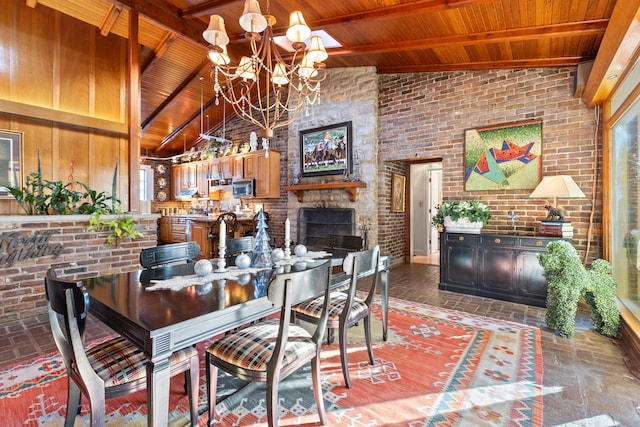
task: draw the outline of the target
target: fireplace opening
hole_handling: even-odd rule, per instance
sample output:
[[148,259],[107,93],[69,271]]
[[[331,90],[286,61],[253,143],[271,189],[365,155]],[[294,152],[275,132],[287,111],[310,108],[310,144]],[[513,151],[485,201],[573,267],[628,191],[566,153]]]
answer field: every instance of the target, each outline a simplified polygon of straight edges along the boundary
[[356,235],[356,230],[355,209],[345,208],[301,208],[298,212],[298,235],[300,242],[309,247],[322,249],[330,251],[335,254],[340,254],[345,252],[364,249],[365,245],[362,238]]

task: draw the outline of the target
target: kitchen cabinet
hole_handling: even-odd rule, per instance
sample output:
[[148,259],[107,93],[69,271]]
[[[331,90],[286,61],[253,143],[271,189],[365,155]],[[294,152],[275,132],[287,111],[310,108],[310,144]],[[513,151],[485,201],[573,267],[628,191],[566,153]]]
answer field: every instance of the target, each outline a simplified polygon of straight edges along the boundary
[[202,221],[192,219],[190,222],[190,234],[191,240],[197,243],[200,247],[201,253],[198,259],[213,259],[213,250],[211,240],[209,236],[212,222],[204,220]]
[[171,219],[168,217],[164,216],[160,218],[160,230],[159,234],[160,240],[163,243],[169,243],[171,240]]
[[556,238],[530,236],[481,234],[447,233],[445,230],[440,237],[440,280],[439,289],[476,295],[543,307],[546,305],[546,281],[543,268],[539,264],[537,256],[546,250],[546,245]]
[[186,163],[172,166],[171,171],[171,184],[174,197],[178,195],[182,191],[197,188],[197,162],[192,163]]
[[280,198],[280,152],[275,150],[261,150],[252,153],[246,154],[244,158],[244,163],[245,179],[255,178],[255,196],[258,198]]
[[207,197],[210,192],[215,192],[219,190],[230,191],[230,186],[209,186],[209,180],[232,179],[255,179],[255,192],[257,198],[280,198],[280,151],[269,149],[267,155],[267,150],[262,150],[196,162],[180,164],[173,166],[171,171],[172,187],[174,197],[184,190],[197,189],[200,195]]
[[234,156],[233,161],[233,179],[241,179],[245,178],[244,164],[245,160],[244,156]]
[[184,217],[179,217],[163,216],[160,221],[160,240],[164,243],[179,243],[188,241],[188,230],[189,220]]
[[201,161],[196,164],[196,178],[198,193],[201,197],[208,197],[209,193],[209,181],[208,181],[210,174],[210,161]]

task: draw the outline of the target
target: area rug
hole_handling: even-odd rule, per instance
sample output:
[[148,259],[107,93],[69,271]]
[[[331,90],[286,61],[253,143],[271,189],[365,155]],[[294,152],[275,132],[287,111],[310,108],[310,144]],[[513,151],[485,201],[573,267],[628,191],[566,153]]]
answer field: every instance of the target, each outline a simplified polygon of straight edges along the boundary
[[[349,361],[352,389],[345,388],[336,344],[324,345],[322,355],[322,381],[329,426],[521,426],[542,427],[542,360],[539,329],[457,311],[390,299],[389,341],[381,341],[380,309],[376,309],[374,327],[376,365],[369,365],[361,325],[349,330]],[[0,369],[0,426],[63,426],[67,387],[64,367],[58,354],[52,354]],[[261,383],[248,385],[224,375],[219,379],[217,413],[221,426],[266,425],[265,388]],[[280,425],[319,425],[311,387],[310,371],[303,369],[280,384]],[[127,397],[107,401],[107,426],[146,426],[146,395],[144,391]],[[171,380],[170,426],[189,425],[188,399],[184,393],[182,375]],[[204,364],[202,364],[199,406],[201,415],[198,425],[205,426],[207,421],[204,387]],[[87,405],[83,399],[83,412],[76,420],[76,426],[89,424]]]

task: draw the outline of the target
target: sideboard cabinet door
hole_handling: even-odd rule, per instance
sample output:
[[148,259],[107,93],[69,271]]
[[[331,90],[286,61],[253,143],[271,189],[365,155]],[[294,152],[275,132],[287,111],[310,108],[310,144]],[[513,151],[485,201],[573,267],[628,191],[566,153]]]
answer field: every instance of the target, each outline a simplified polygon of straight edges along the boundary
[[451,288],[457,288],[473,290],[477,288],[476,279],[477,248],[479,236],[475,235],[451,233],[446,233],[441,236],[441,257],[444,257],[445,262],[441,262],[440,269],[441,273],[440,284],[440,289],[455,290]]

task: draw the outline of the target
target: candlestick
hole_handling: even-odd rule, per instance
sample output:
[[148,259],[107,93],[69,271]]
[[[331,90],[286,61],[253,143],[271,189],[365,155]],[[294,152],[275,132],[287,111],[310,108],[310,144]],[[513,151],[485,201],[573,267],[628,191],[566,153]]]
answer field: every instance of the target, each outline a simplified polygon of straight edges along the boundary
[[218,253],[219,257],[217,260],[217,272],[223,272],[227,271],[225,267],[226,265],[225,257],[226,247],[224,246],[218,246]]
[[225,247],[226,241],[226,225],[225,221],[220,221],[219,232],[219,247]]

